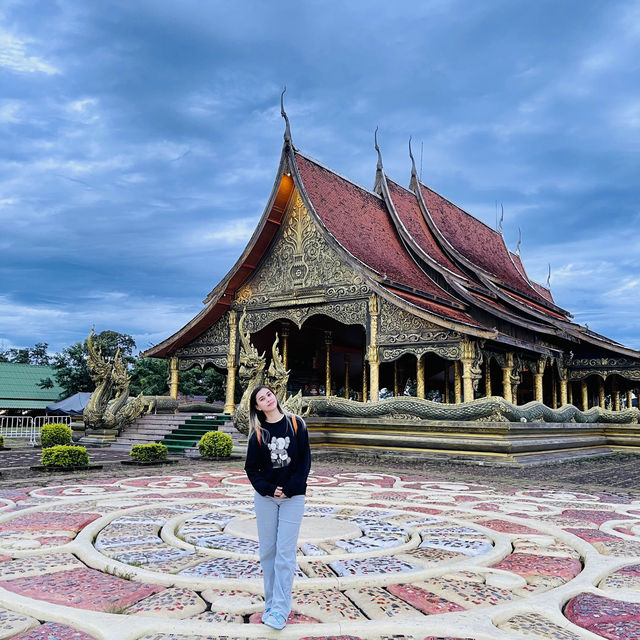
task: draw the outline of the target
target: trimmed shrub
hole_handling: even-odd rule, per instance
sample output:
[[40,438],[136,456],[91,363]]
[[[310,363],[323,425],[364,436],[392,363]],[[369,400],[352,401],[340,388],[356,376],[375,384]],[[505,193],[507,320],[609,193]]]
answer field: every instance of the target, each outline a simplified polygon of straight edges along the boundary
[[0,448],[4,447],[4,436],[0,435]]
[[204,434],[201,438],[198,444],[198,448],[201,456],[216,458],[227,457],[231,454],[233,446],[232,438],[227,434],[216,431],[212,431]]
[[44,424],[41,429],[41,444],[43,449],[59,445],[70,445],[72,438],[72,432],[70,427],[64,424],[58,423]]
[[162,461],[167,459],[168,449],[164,444],[160,443],[148,443],[150,444],[133,445],[129,455],[135,460],[141,462],[145,462]]
[[55,445],[42,450],[41,462],[43,466],[66,467],[83,467],[89,465],[89,457],[86,448],[81,446]]

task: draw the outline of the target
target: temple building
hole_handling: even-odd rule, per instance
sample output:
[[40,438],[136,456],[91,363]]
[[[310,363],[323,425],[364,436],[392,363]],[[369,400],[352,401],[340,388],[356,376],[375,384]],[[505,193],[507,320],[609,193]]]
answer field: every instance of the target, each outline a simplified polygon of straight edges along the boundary
[[501,396],[516,405],[538,400],[553,408],[570,403],[583,410],[597,405],[617,410],[631,406],[640,385],[640,353],[573,322],[570,313],[555,304],[550,289],[528,278],[519,254],[508,249],[502,235],[423,184],[418,177],[412,155],[408,189],[386,176],[379,149],[373,190],[359,186],[298,150],[293,144],[285,112],[286,127],[282,154],[271,195],[254,233],[241,256],[221,282],[206,297],[202,311],[172,336],[142,355],[171,359],[171,393],[176,396],[179,373],[196,365],[214,367],[227,375],[226,412],[232,413],[238,361],[238,324],[244,312],[243,327],[259,351],[269,353],[277,333],[284,364],[290,371],[289,392],[307,395],[334,395],[375,402],[383,388],[398,396],[410,389],[414,395],[446,403],[460,403],[484,396]]

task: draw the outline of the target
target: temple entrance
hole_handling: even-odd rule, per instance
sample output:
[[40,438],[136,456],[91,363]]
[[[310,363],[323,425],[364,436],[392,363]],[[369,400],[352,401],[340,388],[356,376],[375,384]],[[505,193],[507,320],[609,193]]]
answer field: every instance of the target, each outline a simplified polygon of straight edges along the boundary
[[365,328],[360,325],[346,325],[325,315],[317,314],[308,319],[300,329],[293,323],[287,320],[276,320],[251,336],[251,340],[260,353],[265,352],[268,364],[271,359],[271,349],[277,332],[280,337],[279,348],[286,367],[291,371],[288,384],[288,395],[296,395],[300,389],[304,395],[335,395],[362,401],[363,381],[363,369],[366,340]]

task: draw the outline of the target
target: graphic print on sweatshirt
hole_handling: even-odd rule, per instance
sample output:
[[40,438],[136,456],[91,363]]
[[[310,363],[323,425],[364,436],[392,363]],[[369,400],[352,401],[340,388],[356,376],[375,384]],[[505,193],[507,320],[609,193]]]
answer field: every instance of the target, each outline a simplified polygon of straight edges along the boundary
[[268,445],[270,451],[270,455],[273,468],[280,468],[288,466],[291,461],[291,459],[288,453],[288,448],[291,441],[289,436],[281,437],[272,438]]

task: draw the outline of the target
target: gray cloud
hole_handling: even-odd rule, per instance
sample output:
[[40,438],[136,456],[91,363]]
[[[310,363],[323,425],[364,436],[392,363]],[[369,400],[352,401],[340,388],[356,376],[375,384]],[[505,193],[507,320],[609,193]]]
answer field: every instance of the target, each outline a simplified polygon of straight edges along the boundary
[[524,261],[533,278],[544,281],[551,262],[553,295],[582,322],[631,346],[640,347],[634,319],[638,311],[638,248],[633,229],[640,220],[638,185],[640,138],[639,60],[640,56],[640,2],[602,3],[589,0],[474,3],[457,0],[385,4],[276,1],[243,3],[149,0],[101,3],[27,1],[5,3],[0,13],[0,280],[0,341],[7,346],[24,346],[47,340],[55,350],[85,337],[92,325],[134,334],[141,349],[170,335],[200,310],[200,301],[236,261],[268,199],[282,144],[279,91],[287,83],[287,106],[296,145],[354,181],[370,188],[374,177],[373,131],[378,124],[386,171],[402,184],[409,180],[407,141],[411,134],[424,182],[489,224],[495,225],[496,204],[504,204],[506,242],[513,248],[522,228]]

